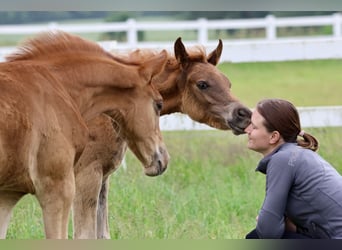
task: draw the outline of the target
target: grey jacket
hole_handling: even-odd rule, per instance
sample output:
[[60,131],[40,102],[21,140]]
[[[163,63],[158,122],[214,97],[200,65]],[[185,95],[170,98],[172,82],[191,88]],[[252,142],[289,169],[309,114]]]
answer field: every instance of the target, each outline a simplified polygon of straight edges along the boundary
[[286,216],[290,218],[301,232],[313,238],[323,238],[342,239],[342,177],[332,166],[316,153],[308,149],[304,149],[298,146],[294,143],[285,143],[269,155],[261,160],[256,170],[266,174],[266,195],[261,209],[259,213],[256,230],[260,238],[280,238],[284,232],[285,228],[284,220]]

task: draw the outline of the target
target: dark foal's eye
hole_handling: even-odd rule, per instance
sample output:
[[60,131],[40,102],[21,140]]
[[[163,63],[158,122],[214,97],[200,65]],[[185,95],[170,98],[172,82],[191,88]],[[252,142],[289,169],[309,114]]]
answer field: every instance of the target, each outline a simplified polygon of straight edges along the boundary
[[208,88],[209,86],[207,82],[203,81],[198,81],[196,85],[197,85],[197,86],[200,90],[204,90]]

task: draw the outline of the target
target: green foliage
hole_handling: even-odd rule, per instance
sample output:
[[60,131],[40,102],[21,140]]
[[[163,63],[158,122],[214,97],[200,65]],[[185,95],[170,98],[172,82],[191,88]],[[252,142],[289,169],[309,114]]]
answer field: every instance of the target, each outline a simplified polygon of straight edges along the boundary
[[26,24],[30,23],[49,22],[53,22],[65,20],[92,18],[103,18],[109,12],[101,11],[56,11],[58,12],[50,11],[0,11],[0,24]]
[[121,21],[125,20],[124,17],[138,18],[161,17],[161,16],[169,18],[186,19],[190,20],[200,18],[214,19],[231,18],[262,18],[269,14],[272,14],[279,17],[288,16],[303,16],[324,15],[328,15],[335,12],[333,11],[279,11],[274,12],[270,11],[139,11],[66,11],[0,11],[0,24],[13,24],[45,22],[81,19],[97,18],[115,21]]
[[[136,12],[114,12],[113,14],[109,15],[105,19],[106,22],[124,22],[131,18],[135,18],[138,16]],[[115,40],[120,42],[124,42],[127,41],[127,34],[126,30],[121,32],[107,32],[103,34],[100,36],[100,40]],[[143,41],[144,39],[144,32],[142,31],[138,31],[138,41]]]

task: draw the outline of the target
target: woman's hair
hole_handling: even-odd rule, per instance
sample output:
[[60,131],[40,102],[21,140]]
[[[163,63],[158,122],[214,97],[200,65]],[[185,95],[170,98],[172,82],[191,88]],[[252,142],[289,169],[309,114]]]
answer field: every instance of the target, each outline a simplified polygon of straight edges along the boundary
[[298,145],[304,148],[310,149],[315,152],[318,148],[318,143],[317,139],[313,136],[301,130],[300,120],[298,112],[296,108],[293,104],[288,101],[280,99],[264,99],[259,102],[256,107],[257,110],[265,120],[264,125],[269,132],[278,131],[286,143],[287,142],[297,142]]

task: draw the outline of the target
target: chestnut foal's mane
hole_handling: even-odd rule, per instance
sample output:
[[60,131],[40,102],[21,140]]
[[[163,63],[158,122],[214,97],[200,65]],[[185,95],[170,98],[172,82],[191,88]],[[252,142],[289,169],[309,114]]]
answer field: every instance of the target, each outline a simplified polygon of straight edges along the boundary
[[[129,53],[119,53],[111,52],[116,54],[114,57],[120,59],[125,61],[123,62],[134,64],[138,64],[139,62],[144,61],[157,55],[160,51],[152,49],[137,49]],[[187,49],[188,57],[189,61],[194,62],[207,62],[207,57],[206,52],[203,46],[194,46],[193,48],[189,49]],[[176,59],[173,54],[166,51],[167,53],[167,57],[169,61],[169,64],[173,63]]]
[[55,56],[62,57],[66,54],[79,54],[83,53],[109,57],[110,59],[115,59],[112,55],[104,50],[101,46],[94,42],[86,40],[81,38],[62,31],[46,31],[35,37],[27,40],[22,43],[15,52],[11,54],[6,57],[6,61],[10,62],[13,61],[24,60],[41,59],[52,58]]
[[[77,54],[84,53],[102,56],[105,56],[120,63],[132,65],[138,65],[161,52],[151,49],[139,49],[132,52],[123,54],[117,53],[113,54],[106,51],[99,45],[96,43],[62,31],[46,31],[48,32],[43,32],[39,35],[23,42],[16,51],[6,57],[6,61],[10,62],[13,61],[51,58],[54,56],[62,57],[66,54]],[[203,46],[196,46],[187,51],[189,61],[194,62],[207,62],[207,56]],[[169,64],[174,64],[176,65],[174,56],[167,52]]]

